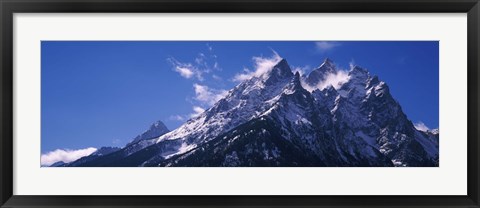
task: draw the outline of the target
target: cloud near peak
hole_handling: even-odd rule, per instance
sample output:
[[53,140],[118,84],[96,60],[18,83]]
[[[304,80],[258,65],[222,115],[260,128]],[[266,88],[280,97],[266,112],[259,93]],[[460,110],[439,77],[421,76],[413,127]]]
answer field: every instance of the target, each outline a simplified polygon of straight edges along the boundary
[[190,116],[191,118],[196,117],[203,113],[205,110],[204,108],[197,106],[193,106],[193,109],[194,113],[190,114]]
[[255,70],[253,71],[247,70],[249,69],[244,69],[244,73],[240,73],[235,75],[233,79],[233,81],[237,82],[241,82],[246,80],[249,79],[254,76],[259,77],[265,74],[271,70],[276,64],[282,60],[282,58],[276,51],[272,50],[273,54],[271,57],[253,57],[254,66]]
[[343,84],[349,81],[350,77],[346,71],[342,70],[338,70],[336,73],[332,73],[328,74],[327,75],[323,81],[319,83],[316,87],[321,90],[329,86],[333,86],[335,89],[339,89]]
[[195,99],[205,105],[210,106],[211,106],[221,99],[227,95],[228,91],[224,90],[220,90],[209,88],[208,86],[195,83],[193,86],[194,87],[195,95]]
[[334,73],[329,73],[325,75],[323,80],[313,86],[309,84],[303,79],[301,79],[301,81],[302,87],[311,92],[317,89],[322,90],[330,86],[331,86],[337,90],[341,88],[343,84],[347,83],[350,79],[350,76],[349,76],[347,71],[343,70],[338,70]]

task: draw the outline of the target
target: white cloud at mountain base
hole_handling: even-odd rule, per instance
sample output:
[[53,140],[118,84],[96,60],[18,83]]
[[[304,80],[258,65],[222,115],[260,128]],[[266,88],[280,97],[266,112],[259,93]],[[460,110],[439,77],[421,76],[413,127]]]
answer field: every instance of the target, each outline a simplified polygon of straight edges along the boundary
[[88,156],[89,155],[96,151],[97,149],[93,147],[89,147],[89,148],[74,150],[66,149],[57,149],[53,151],[41,155],[41,165],[44,166],[49,166],[57,162],[61,161],[65,163],[71,162],[76,160],[82,157]]

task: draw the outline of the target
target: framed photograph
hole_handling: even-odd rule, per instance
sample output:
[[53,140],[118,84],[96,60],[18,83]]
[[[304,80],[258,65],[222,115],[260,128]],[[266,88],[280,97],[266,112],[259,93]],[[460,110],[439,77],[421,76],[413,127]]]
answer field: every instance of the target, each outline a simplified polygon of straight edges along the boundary
[[264,0],[252,2],[242,1],[191,0],[179,1],[150,0],[137,2],[126,0],[100,1],[15,1],[1,0],[1,67],[0,200],[1,207],[354,207],[362,206],[403,207],[479,207],[479,134],[477,130],[479,81],[479,0],[389,1],[300,1]]

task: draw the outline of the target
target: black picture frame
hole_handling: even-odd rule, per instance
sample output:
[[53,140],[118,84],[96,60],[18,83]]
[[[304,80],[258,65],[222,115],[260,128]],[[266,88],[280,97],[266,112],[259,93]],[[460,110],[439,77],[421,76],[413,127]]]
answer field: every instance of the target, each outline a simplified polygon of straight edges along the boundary
[[[478,0],[353,0],[227,0],[92,0],[86,0],[82,1],[74,0],[0,0],[1,20],[0,55],[1,71],[0,98],[1,102],[0,155],[0,207],[370,207],[374,206],[381,207],[480,207],[479,182],[479,153],[480,147],[478,141],[480,137],[478,124],[479,110],[479,50],[479,20],[480,6]],[[162,12],[167,13],[208,12],[255,13],[259,12],[274,13],[286,12],[291,13],[315,13],[319,12],[338,13],[348,12],[362,13],[467,13],[468,37],[468,177],[468,194],[464,196],[374,196],[370,195],[358,196],[202,196],[38,196],[13,195],[13,112],[14,106],[13,97],[13,13],[115,13],[117,12],[136,13],[151,13]]]

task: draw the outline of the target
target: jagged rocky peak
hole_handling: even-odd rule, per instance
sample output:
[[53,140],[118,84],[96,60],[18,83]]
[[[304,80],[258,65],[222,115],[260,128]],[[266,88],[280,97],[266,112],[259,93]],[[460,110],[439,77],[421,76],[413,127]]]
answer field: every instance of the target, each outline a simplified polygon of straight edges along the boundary
[[285,69],[290,69],[289,65],[286,59],[285,58],[281,58],[280,61],[272,68]]
[[299,73],[300,72],[296,72],[288,85],[285,86],[285,91],[283,91],[287,94],[291,94],[294,93],[298,91],[302,91],[305,90],[302,86],[301,81],[301,77]]
[[370,74],[369,73],[365,68],[358,66],[354,66],[349,72],[348,74],[349,76],[354,78],[361,79],[365,80],[369,78]]
[[265,73],[264,78],[266,78],[266,83],[269,84],[274,83],[280,80],[282,80],[286,78],[292,77],[293,75],[292,71],[286,59],[282,58],[277,64],[273,66],[271,70],[266,74]]
[[298,71],[294,74],[294,77],[293,82],[296,87],[301,87],[300,74]]
[[336,67],[334,63],[331,59],[327,58],[326,58],[320,66],[309,73],[306,79],[306,81],[308,84],[313,86],[317,84],[321,81],[325,79],[325,77],[329,74],[334,74],[337,72]]
[[127,146],[131,144],[136,143],[142,140],[152,139],[153,138],[158,137],[168,132],[169,132],[169,130],[164,124],[162,121],[156,121],[150,126],[148,130],[147,130],[141,134],[135,137]]
[[[263,69],[264,73],[256,75],[232,88],[226,97],[220,100],[200,116],[189,120],[177,129],[160,136],[164,132],[169,132],[160,121],[152,124],[148,130],[135,138],[137,142],[118,151],[96,158],[86,159],[72,165],[94,166],[100,164],[124,166],[187,166],[191,167],[208,166],[281,166],[351,166],[356,167],[379,166],[438,166],[438,131],[422,133],[415,129],[389,91],[387,84],[360,66],[352,67],[348,73],[342,70],[337,70],[334,62],[327,58],[320,66],[303,78],[298,71],[294,73],[285,59],[278,59]],[[331,73],[336,75],[333,80],[325,76]],[[314,84],[310,86],[304,85],[309,79]]]
[[378,77],[379,76],[374,75],[374,76],[369,78],[367,81],[367,88],[369,88],[376,85],[380,83],[380,81]]
[[379,96],[385,94],[389,94],[390,92],[389,93],[389,88],[387,84],[384,82],[382,81],[378,83],[374,88],[376,95]]
[[330,109],[333,109],[335,101],[337,98],[339,94],[337,90],[332,86],[328,86],[322,90],[317,89],[312,93],[316,98],[318,102],[319,102],[321,106],[327,106],[329,110]]
[[331,85],[329,86],[328,86],[321,91],[327,96],[337,96],[338,94],[337,90]]
[[159,121],[154,122],[149,128],[146,132],[157,132],[161,133],[164,132],[168,132],[168,129],[163,122],[159,120]]
[[325,66],[323,67],[327,67],[334,68],[335,66],[334,62],[330,59],[329,58],[325,58],[323,62],[320,67]]

